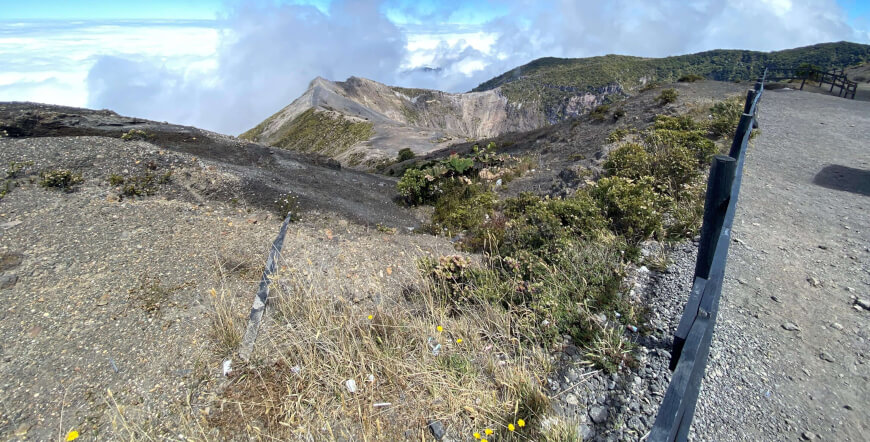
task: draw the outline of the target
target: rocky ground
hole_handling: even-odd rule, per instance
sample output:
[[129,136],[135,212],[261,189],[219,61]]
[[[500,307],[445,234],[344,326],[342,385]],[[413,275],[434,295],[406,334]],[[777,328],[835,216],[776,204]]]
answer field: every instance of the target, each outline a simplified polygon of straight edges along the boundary
[[[287,196],[288,191],[292,191],[293,206],[302,211],[311,210],[336,213],[350,220],[370,225],[381,224],[402,228],[418,226],[421,219],[393,202],[396,195],[395,180],[341,168],[335,160],[274,148],[195,128],[122,116],[107,110],[93,110],[41,104],[13,102],[0,104],[0,135],[6,134],[10,137],[96,136],[117,139],[131,130],[141,131],[143,140],[154,151],[168,151],[183,154],[195,159],[207,161],[210,165],[236,177],[237,184],[231,193],[226,189],[212,189],[213,195],[203,195],[219,201],[239,201],[249,206],[277,213],[276,202]],[[72,156],[76,162],[63,167],[89,168],[91,160],[100,158],[76,156],[74,152],[55,152],[50,150],[46,153],[58,153],[57,157],[46,157],[64,164]],[[108,159],[96,162],[109,164]]]
[[[196,427],[190,417],[209,404],[209,396],[221,376],[221,362],[228,350],[219,346],[215,311],[230,311],[235,330],[243,326],[269,246],[280,226],[280,217],[241,197],[250,175],[242,175],[234,165],[168,149],[148,142],[105,137],[0,138],[0,163],[5,168],[21,165],[0,202],[0,294],[3,300],[0,319],[0,432],[6,440],[58,440],[74,429],[89,441],[185,433]],[[324,211],[306,211],[285,242],[283,265],[306,267],[315,262],[333,291],[362,302],[385,293],[400,293],[409,275],[416,275],[416,260],[402,258],[407,252],[441,254],[453,250],[449,242],[429,236],[385,233]],[[168,178],[143,195],[124,195],[123,186],[109,183],[110,174],[133,178],[150,172],[159,177],[171,171]],[[67,190],[40,187],[40,172],[64,167],[82,173],[83,182]],[[367,212],[382,219],[414,219],[401,212]],[[315,182],[330,177],[313,174],[303,178]],[[365,201],[365,190],[355,189]]]

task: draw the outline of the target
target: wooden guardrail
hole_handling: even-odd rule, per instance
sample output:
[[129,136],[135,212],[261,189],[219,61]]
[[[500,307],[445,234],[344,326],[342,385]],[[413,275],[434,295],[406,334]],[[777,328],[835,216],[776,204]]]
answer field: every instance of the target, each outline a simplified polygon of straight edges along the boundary
[[842,69],[838,70],[834,69],[825,72],[818,69],[809,67],[789,68],[778,68],[770,67],[766,69],[767,75],[766,81],[790,80],[795,79],[802,80],[800,88],[802,90],[804,86],[808,81],[812,83],[819,82],[818,87],[822,87],[825,83],[831,85],[829,92],[833,93],[835,88],[839,88],[838,96],[851,99],[855,98],[858,83],[853,81],[849,80]]
[[684,312],[674,336],[670,368],[674,373],[647,441],[657,442],[670,441],[685,441],[688,436],[708,358],[718,309],[728,250],[731,240],[731,231],[742,178],[742,172],[748,143],[752,130],[757,127],[756,114],[758,104],[763,92],[768,72],[766,70],[753,89],[748,91],[743,114],[740,120],[728,156],[716,155],[713,160],[708,182],[701,235],[692,288]]

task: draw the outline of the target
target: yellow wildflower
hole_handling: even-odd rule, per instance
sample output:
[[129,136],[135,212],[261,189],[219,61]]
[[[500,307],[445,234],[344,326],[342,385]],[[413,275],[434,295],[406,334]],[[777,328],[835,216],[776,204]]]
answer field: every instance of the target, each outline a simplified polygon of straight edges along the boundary
[[488,428],[487,427],[484,431],[485,434],[487,435],[491,435],[493,434],[493,430]]
[[482,441],[480,442],[488,442],[488,440],[484,438],[480,440]]
[[436,328],[436,329],[439,333],[443,331],[443,327],[440,325],[439,324]]
[[517,425],[522,428],[523,427],[525,426],[525,421],[523,419],[519,419],[517,422]]
[[373,319],[373,315],[368,315],[368,320],[372,320]]
[[73,430],[74,431],[70,431],[67,435],[65,441],[72,441],[78,438],[79,437],[79,433],[77,431]]
[[476,439],[480,439],[481,437],[480,433],[476,432],[474,433],[473,434],[474,438]]
[[460,338],[459,337],[456,341],[457,344],[461,344],[463,340]]
[[507,427],[509,431],[513,432],[515,429],[515,428],[514,424],[510,423]]

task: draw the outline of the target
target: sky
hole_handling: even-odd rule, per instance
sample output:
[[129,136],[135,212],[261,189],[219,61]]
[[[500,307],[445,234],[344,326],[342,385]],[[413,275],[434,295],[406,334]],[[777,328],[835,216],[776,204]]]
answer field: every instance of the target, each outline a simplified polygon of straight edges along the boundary
[[200,127],[234,135],[249,129],[302,94],[315,76],[341,81],[350,76],[367,77],[387,84],[464,92],[500,73],[543,56],[582,57],[612,53],[659,57],[722,48],[776,50],[840,40],[870,44],[870,1],[860,0],[477,0],[159,0],[127,2],[120,0],[0,0],[0,101],[29,101],[113,110],[121,114]]

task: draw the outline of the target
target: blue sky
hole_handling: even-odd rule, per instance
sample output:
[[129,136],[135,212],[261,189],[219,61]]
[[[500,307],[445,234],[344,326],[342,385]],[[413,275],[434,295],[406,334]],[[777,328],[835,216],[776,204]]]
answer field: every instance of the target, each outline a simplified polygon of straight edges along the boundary
[[298,97],[316,75],[342,81],[352,74],[391,84],[463,92],[504,71],[543,56],[580,57],[614,53],[647,56],[667,56],[718,48],[776,50],[829,41],[846,40],[870,44],[870,0],[493,0],[159,0],[128,2],[117,0],[0,0],[0,101],[23,100],[97,108],[111,108],[119,113],[192,125],[228,133],[242,132]]

